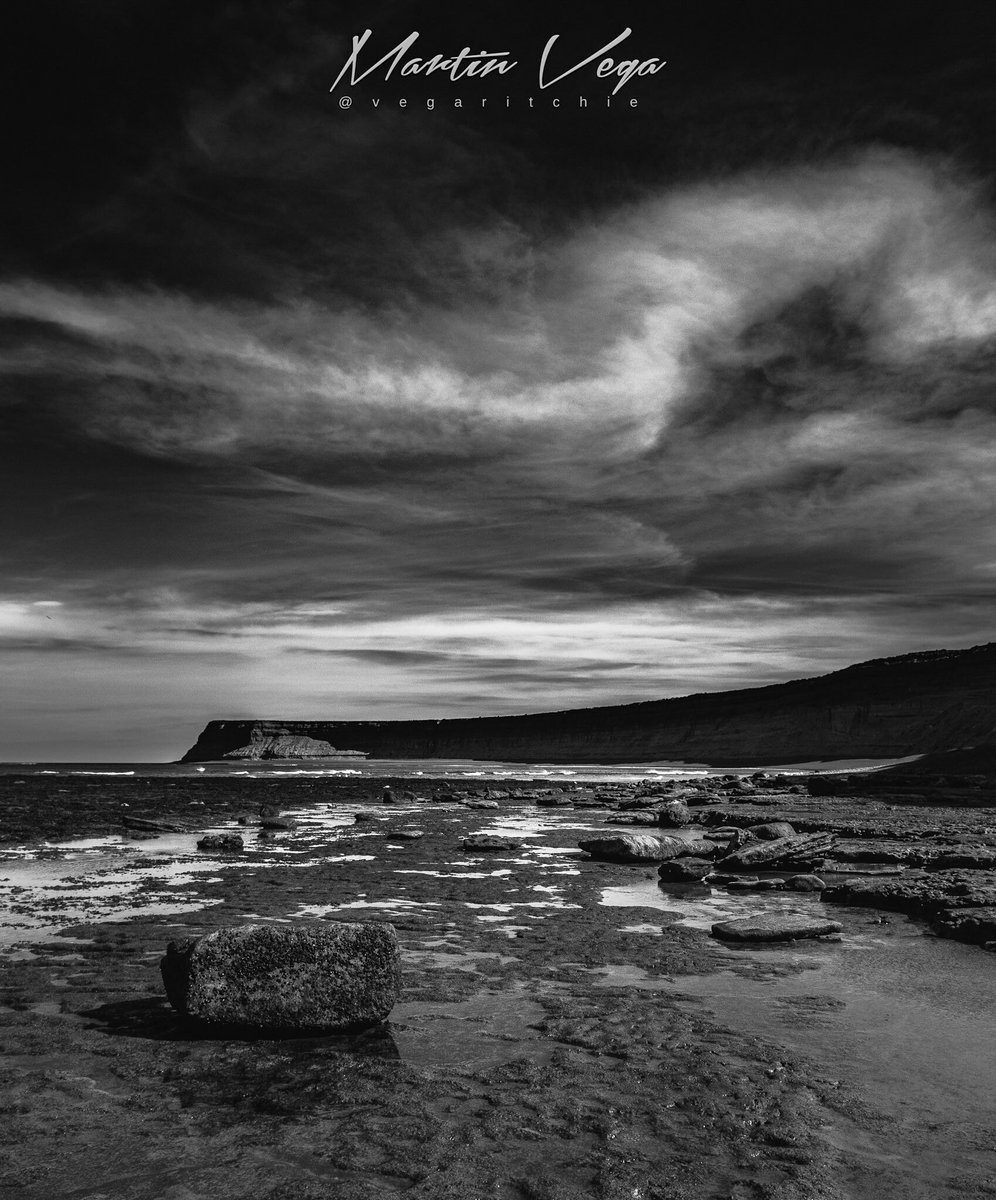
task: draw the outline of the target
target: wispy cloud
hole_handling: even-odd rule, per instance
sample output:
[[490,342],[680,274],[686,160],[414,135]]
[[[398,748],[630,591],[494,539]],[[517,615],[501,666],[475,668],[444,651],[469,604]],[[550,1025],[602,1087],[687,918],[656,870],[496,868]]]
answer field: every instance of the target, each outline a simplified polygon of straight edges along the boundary
[[[545,238],[507,219],[455,221],[414,243],[396,270],[407,281],[430,269],[448,285],[420,304],[359,303],[327,286],[304,286],[252,299],[125,285],[72,286],[30,277],[0,281],[5,420],[31,429],[38,454],[66,454],[67,474],[34,499],[34,528],[53,526],[44,504],[60,506],[60,530],[88,547],[74,574],[23,566],[8,577],[19,615],[6,632],[11,646],[141,646],[154,653],[250,655],[265,681],[253,697],[290,696],[291,668],[314,656],[293,709],[316,702],[331,659],[347,705],[402,712],[449,705],[475,670],[495,685],[491,711],[628,699],[777,679],[946,638],[983,641],[993,567],[996,258],[989,216],[978,186],[939,163],[886,152],[663,191]],[[27,604],[41,594],[66,601],[57,628]],[[120,510],[93,529],[88,516],[113,495]]]

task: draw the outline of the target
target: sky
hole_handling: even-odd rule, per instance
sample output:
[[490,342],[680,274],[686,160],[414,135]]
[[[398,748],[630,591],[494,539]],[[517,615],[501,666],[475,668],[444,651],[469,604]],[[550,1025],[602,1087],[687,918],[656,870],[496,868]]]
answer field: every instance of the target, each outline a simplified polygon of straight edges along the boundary
[[[994,194],[996,16],[986,4],[560,4],[327,3],[317,0],[35,0],[0,15],[5,177],[0,209],[0,760],[176,759],[210,718],[382,719],[512,713],[610,704],[781,682],[880,656],[992,641],[996,362],[996,212]],[[482,78],[400,73],[404,61],[456,55],[465,45],[517,65]],[[607,57],[648,64],[642,76],[597,75],[598,51],[629,30]],[[370,29],[353,81],[347,70],[354,39]],[[417,32],[390,79],[383,58]]]

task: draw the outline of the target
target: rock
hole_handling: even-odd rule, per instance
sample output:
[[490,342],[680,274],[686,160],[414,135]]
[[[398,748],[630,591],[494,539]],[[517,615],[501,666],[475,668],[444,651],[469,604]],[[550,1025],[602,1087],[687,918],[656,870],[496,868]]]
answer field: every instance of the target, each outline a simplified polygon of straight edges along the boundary
[[759,877],[755,876],[733,876],[721,874],[717,874],[713,879],[717,881],[722,880],[727,888],[727,890],[756,890],[761,881]]
[[663,828],[680,828],[689,824],[693,820],[688,807],[683,801],[672,801],[657,809],[658,823]]
[[677,882],[693,882],[702,880],[710,871],[713,863],[705,859],[689,856],[663,862],[658,869],[658,876],[662,881]]
[[399,840],[405,840],[412,841],[421,839],[424,835],[424,831],[420,829],[408,828],[407,829],[389,830],[385,836]]
[[932,923],[932,927],[938,935],[974,944],[983,945],[996,942],[996,906],[945,909]]
[[274,816],[261,817],[260,824],[263,829],[271,830],[288,831],[293,830],[297,828],[297,823],[293,818]]
[[840,923],[817,916],[774,913],[714,923],[711,931],[714,937],[726,940],[749,942],[779,941],[818,937],[841,932],[843,927]]
[[500,852],[504,851],[513,852],[522,849],[522,843],[512,838],[493,834],[479,833],[466,836],[463,840],[462,845],[465,850],[471,851]]
[[794,836],[796,831],[790,823],[785,821],[776,821],[759,824],[749,827],[749,832],[759,839],[764,840],[772,840]]
[[625,862],[663,861],[675,858],[687,850],[687,844],[678,838],[647,834],[621,833],[607,837],[587,839],[578,843],[579,847],[593,858],[609,861]]
[[121,819],[126,828],[137,831],[158,834],[170,832],[186,832],[188,827],[180,823],[134,817],[125,815]]
[[204,851],[214,851],[228,853],[241,853],[244,849],[243,837],[236,834],[208,834],[197,841],[197,849]]
[[823,901],[892,910],[927,919],[938,934],[977,944],[994,940],[989,931],[996,920],[996,885],[987,873],[970,870],[950,870],[934,872],[908,872],[901,878],[857,878],[827,888],[822,895]]
[[389,786],[385,786],[382,791],[381,798],[382,803],[387,804],[393,804],[395,801],[395,796],[393,791]]
[[823,879],[814,874],[799,874],[791,877],[786,880],[786,887],[791,890],[800,891],[822,891],[826,885]]
[[753,869],[762,866],[788,865],[797,860],[807,860],[817,857],[822,858],[834,844],[832,835],[820,833],[789,836],[755,843],[739,849],[721,861],[725,868],[734,870]]
[[683,841],[683,849],[680,854],[703,858],[714,859],[721,848],[712,842],[704,838],[696,838],[691,840]]
[[497,802],[492,800],[469,800],[464,802],[464,807],[476,810],[496,810],[500,807]]
[[658,816],[653,810],[635,810],[615,814],[605,818],[605,823],[611,825],[627,825],[658,826]]
[[563,807],[572,806],[573,802],[572,798],[559,794],[552,794],[550,795],[541,795],[537,796],[535,802],[538,806],[557,807]]
[[170,942],[160,966],[169,1002],[180,1014],[199,1022],[274,1034],[331,1033],[373,1024],[386,1018],[397,998],[401,977],[398,938],[391,924],[329,922],[318,925],[273,927],[257,925],[225,928],[183,943]]
[[379,819],[377,814],[364,810],[358,810],[354,816],[354,822],[365,822]]
[[951,869],[966,868],[982,870],[991,870],[996,869],[996,850],[984,847],[966,847],[939,853],[929,858],[929,865],[936,869]]

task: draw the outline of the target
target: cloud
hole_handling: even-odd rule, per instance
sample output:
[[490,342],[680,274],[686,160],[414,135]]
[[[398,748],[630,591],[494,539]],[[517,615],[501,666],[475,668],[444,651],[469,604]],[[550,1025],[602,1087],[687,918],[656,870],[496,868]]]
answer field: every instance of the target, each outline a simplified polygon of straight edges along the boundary
[[[491,711],[598,703],[786,678],[939,640],[983,641],[991,592],[996,272],[990,217],[978,185],[942,163],[877,151],[841,161],[665,189],[542,238],[528,224],[475,212],[425,229],[395,265],[399,286],[362,303],[320,280],[257,296],[118,284],[71,285],[29,276],[0,282],[5,409],[0,418],[60,467],[42,489],[25,482],[31,510],[11,532],[24,564],[8,578],[18,605],[55,595],[61,632],[24,608],[8,636],[24,648],[138,647],[142,653],[243,656],[277,697],[297,716],[334,685],[362,712],[445,710],[473,676],[492,683]],[[46,568],[36,531],[57,542],[73,573]],[[417,306],[408,302],[422,271],[443,281]],[[291,661],[304,689],[290,704]],[[270,247],[276,278],[288,251]]]

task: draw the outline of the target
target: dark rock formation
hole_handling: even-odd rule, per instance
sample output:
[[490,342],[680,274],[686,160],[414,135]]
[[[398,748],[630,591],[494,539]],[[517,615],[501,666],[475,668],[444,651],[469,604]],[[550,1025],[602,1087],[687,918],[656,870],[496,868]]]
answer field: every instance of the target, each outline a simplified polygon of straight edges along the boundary
[[331,1033],[373,1024],[386,1018],[396,1000],[400,986],[400,955],[396,933],[390,924],[328,922],[315,926],[276,927],[253,925],[221,929],[191,941],[169,944],[160,965],[169,1002],[179,1013],[198,1022],[271,1034]]
[[823,901],[897,911],[927,919],[938,934],[978,944],[996,942],[996,884],[988,871],[943,870],[935,872],[909,872],[898,878],[873,878],[855,879],[826,889],[822,895]]
[[204,851],[211,851],[227,853],[241,853],[244,849],[243,837],[236,834],[208,834],[197,841],[197,849]]
[[806,916],[779,913],[719,922],[712,926],[712,936],[726,940],[749,942],[781,941],[824,936],[842,931],[842,925],[838,922],[825,919],[818,915]]
[[[737,765],[853,757],[890,758],[991,742],[996,721],[996,643],[967,650],[925,652],[864,663],[818,678],[737,691],[607,707],[517,716],[415,721],[211,721],[183,762],[216,760],[257,740],[285,734],[355,747],[377,758],[466,758],[514,761],[605,762],[665,760]],[[736,781],[732,788],[742,794],[745,786]]]
[[658,876],[662,881],[671,882],[694,882],[702,880],[713,868],[713,863],[707,859],[691,856],[673,859],[662,863],[658,869]]

